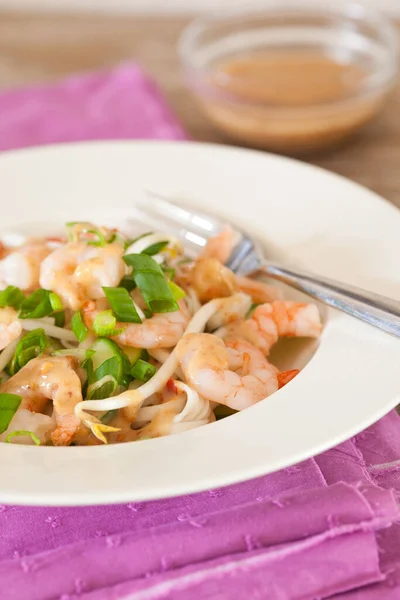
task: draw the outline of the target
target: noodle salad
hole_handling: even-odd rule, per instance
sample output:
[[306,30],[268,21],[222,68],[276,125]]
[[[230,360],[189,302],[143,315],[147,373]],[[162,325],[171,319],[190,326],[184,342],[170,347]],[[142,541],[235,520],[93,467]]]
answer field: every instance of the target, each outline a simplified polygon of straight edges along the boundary
[[128,442],[173,434],[195,428],[249,407],[277,391],[297,374],[297,370],[281,372],[267,360],[269,351],[281,336],[318,337],[322,329],[317,305],[283,300],[279,288],[256,280],[237,276],[224,265],[234,245],[234,232],[228,227],[209,242],[197,258],[188,259],[178,239],[166,233],[148,233],[132,240],[117,230],[82,222],[67,223],[65,238],[28,239],[18,246],[0,247],[0,442],[65,446]]

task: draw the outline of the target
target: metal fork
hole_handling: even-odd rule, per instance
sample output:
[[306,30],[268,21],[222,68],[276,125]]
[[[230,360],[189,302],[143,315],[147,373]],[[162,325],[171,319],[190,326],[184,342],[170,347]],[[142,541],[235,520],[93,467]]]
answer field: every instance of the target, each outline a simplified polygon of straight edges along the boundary
[[[248,276],[262,273],[273,279],[280,281],[318,300],[323,303],[346,313],[399,338],[400,336],[400,302],[381,295],[300,269],[289,267],[264,259],[260,246],[252,237],[232,226],[238,234],[238,239],[225,266],[237,274]],[[164,230],[171,231],[198,253],[210,237],[217,235],[227,223],[214,215],[173,202],[154,192],[146,191],[145,196],[136,206],[146,217],[147,222],[151,222]]]

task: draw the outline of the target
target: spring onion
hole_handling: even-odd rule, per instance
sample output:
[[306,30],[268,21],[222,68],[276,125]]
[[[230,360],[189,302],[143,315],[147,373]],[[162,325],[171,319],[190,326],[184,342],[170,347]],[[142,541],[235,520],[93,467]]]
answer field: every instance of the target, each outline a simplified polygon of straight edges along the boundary
[[176,271],[174,268],[165,266],[166,265],[161,265],[161,268],[164,273],[165,276],[168,281],[173,281],[175,277]]
[[251,317],[256,308],[262,304],[263,303],[253,303],[250,307],[247,313],[246,314],[246,319],[252,318]]
[[153,244],[142,250],[142,253],[151,256],[158,254],[160,252],[168,245],[169,241],[165,240],[166,241],[161,241],[157,243]]
[[59,349],[52,352],[52,356],[70,356],[76,358],[80,363],[84,363],[84,361],[91,358],[96,352],[90,349],[78,348],[72,348],[70,349]]
[[109,243],[101,229],[94,227],[91,223],[87,222],[70,222],[66,224],[68,237],[69,241],[74,242],[80,241],[85,242],[89,245],[100,246],[102,247]]
[[[128,358],[115,342],[106,338],[99,338],[93,344],[90,350],[92,355],[85,365],[88,381],[88,392],[91,393],[93,389],[93,385],[106,377],[110,377],[115,380],[117,385],[124,388],[128,386],[131,380],[129,373],[131,365]],[[110,392],[111,395],[116,392],[117,386],[114,391]]]
[[71,322],[71,326],[72,330],[76,337],[79,342],[83,342],[87,335],[89,330],[84,323],[81,312],[77,311],[72,318]]
[[131,276],[124,276],[120,282],[119,285],[120,288],[124,288],[129,292],[136,288],[137,287]]
[[34,292],[28,297],[24,299],[20,307],[19,318],[24,319],[28,319],[30,318],[35,319],[45,317],[50,315],[54,312],[52,306],[50,299],[50,291],[40,288]]
[[116,329],[117,320],[114,315],[112,310],[104,310],[106,311],[99,312],[95,318],[93,325],[93,330],[96,335],[100,337],[105,337],[117,335],[121,333],[125,328]]
[[100,419],[103,424],[108,424],[116,415],[118,411],[114,409],[115,410],[110,410],[105,413]]
[[13,417],[20,405],[22,401],[22,397],[18,395],[5,393],[0,393],[0,434],[6,431]]
[[49,300],[52,310],[56,313],[60,312],[64,310],[64,307],[61,298],[55,293],[50,291],[49,296]]
[[168,285],[173,296],[176,301],[178,301],[186,296],[186,292],[179,286],[172,281],[168,281]]
[[11,439],[14,437],[24,436],[28,436],[32,439],[36,446],[41,444],[40,440],[32,431],[26,430],[17,430],[19,431],[14,431],[12,432],[6,437],[5,442],[7,443],[11,443]]
[[146,361],[142,360],[143,359],[138,359],[131,369],[131,375],[135,378],[141,381],[146,382],[153,377],[156,372],[155,366]]
[[127,290],[122,287],[113,288],[111,287],[102,287],[103,290],[118,321],[122,322],[137,323],[142,323],[141,319],[136,309],[133,301]]
[[104,399],[114,395],[118,390],[118,383],[115,378],[110,375],[106,375],[101,379],[90,385],[89,385],[87,393],[87,399],[89,400]]
[[65,311],[60,311],[62,312],[55,312],[53,316],[54,316],[54,323],[56,327],[63,328],[65,325]]
[[16,309],[19,309],[21,305],[25,298],[23,292],[18,288],[14,286],[8,286],[6,289],[0,292],[0,307],[12,307]]
[[86,233],[92,236],[94,236],[94,239],[88,239],[86,244],[90,245],[104,247],[107,243],[107,241],[105,237],[101,232],[100,230],[96,229],[91,229],[86,231]]
[[130,254],[124,256],[124,260],[129,266],[133,267],[132,277],[140,290],[145,301],[149,309],[154,313],[158,313],[173,312],[179,310],[179,306],[171,291],[160,267],[153,258],[144,254]]
[[43,329],[39,328],[31,331],[23,336],[17,345],[14,356],[8,368],[8,371],[11,376],[16,373],[31,360],[35,358],[41,354],[49,344],[49,341]]

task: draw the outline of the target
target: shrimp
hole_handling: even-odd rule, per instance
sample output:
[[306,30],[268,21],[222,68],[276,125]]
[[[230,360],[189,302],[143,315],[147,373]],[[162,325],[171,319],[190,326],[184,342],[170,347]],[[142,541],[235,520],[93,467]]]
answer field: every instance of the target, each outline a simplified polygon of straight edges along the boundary
[[205,302],[217,297],[226,297],[232,295],[237,289],[234,273],[227,268],[217,258],[200,258],[195,262],[190,275],[191,285],[197,294],[200,301]]
[[265,303],[274,301],[282,298],[283,296],[282,291],[276,286],[268,284],[263,281],[256,280],[246,277],[240,276],[236,276],[236,283],[239,290],[251,296],[254,303]]
[[[180,310],[168,313],[160,313],[154,314],[151,318],[144,320],[141,324],[131,323],[117,323],[117,327],[125,328],[120,334],[113,336],[112,339],[120,345],[138,348],[169,348],[175,346],[183,334],[189,321],[190,316],[184,300],[178,302]],[[86,326],[92,329],[95,318],[100,311],[98,302],[88,302],[83,308],[82,312]]]
[[239,320],[218,330],[216,334],[226,340],[235,339],[244,339],[263,351],[266,356],[280,336],[287,337],[319,337],[322,327],[318,310],[315,304],[300,303],[289,301],[275,301],[271,303],[263,304],[257,307],[250,318],[245,320]]
[[12,342],[20,336],[22,332],[22,327],[20,322],[17,317],[17,312],[13,308],[9,307],[0,308],[0,350],[2,350],[8,346]]
[[239,319],[244,318],[251,308],[252,300],[249,295],[240,292],[226,298],[222,298],[219,302],[219,309],[210,319],[208,323],[208,329],[211,331],[215,330],[223,326],[236,321]]
[[7,254],[7,256],[0,261],[0,288],[4,288],[10,285],[18,287],[23,290],[32,290],[39,287],[40,266],[43,260],[49,255],[51,251],[48,245],[42,242],[32,242],[19,247]]
[[126,272],[127,268],[123,260],[123,247],[119,244],[108,244],[103,247],[91,246],[83,242],[71,242],[55,250],[42,262],[40,270],[40,285],[59,294],[66,306],[76,310],[80,309],[88,299],[98,299],[104,297],[102,286],[116,287]]
[[39,357],[32,360],[0,387],[2,392],[16,394],[22,396],[22,401],[18,410],[25,409],[35,413],[42,413],[50,399],[53,403],[53,413],[56,423],[56,427],[50,435],[54,445],[68,445],[79,427],[81,421],[75,416],[74,409],[77,404],[82,401],[81,382],[75,370],[75,360],[71,357]]
[[[13,417],[6,431],[0,435],[0,441],[4,442],[10,433],[17,431],[30,431],[38,438],[41,444],[46,443],[50,438],[51,432],[55,427],[55,423],[52,417],[39,413],[34,413],[27,409],[23,408],[19,408]],[[34,445],[34,440],[29,436],[20,435],[13,438],[12,443]]]
[[272,365],[267,360],[259,350],[246,341],[234,341],[225,343],[211,334],[201,334],[188,334],[183,337],[178,344],[175,351],[184,373],[185,377],[191,386],[204,398],[230,407],[235,410],[242,410],[260,401],[278,390],[278,370]]
[[218,235],[209,239],[200,256],[202,258],[212,258],[217,259],[220,263],[225,264],[229,258],[235,242],[235,234],[231,227],[226,226]]

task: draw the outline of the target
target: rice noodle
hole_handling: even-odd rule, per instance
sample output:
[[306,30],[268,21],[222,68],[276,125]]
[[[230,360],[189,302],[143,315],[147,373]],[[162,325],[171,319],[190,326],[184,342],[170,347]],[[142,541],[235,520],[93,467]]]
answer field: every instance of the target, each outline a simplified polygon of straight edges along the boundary
[[77,342],[77,339],[74,333],[70,330],[55,326],[48,323],[43,320],[45,319],[20,319],[21,326],[24,330],[31,331],[35,329],[40,328],[44,329],[45,333],[51,337],[67,341],[73,341]]
[[13,357],[16,350],[16,348],[22,336],[18,336],[18,338],[17,338],[12,342],[1,352],[0,357],[0,372],[4,370],[7,365]]
[[[117,408],[126,408],[126,416],[133,421],[137,414],[138,407],[144,400],[164,387],[167,382],[173,375],[179,365],[179,362],[174,351],[173,351],[151,379],[136,390],[128,390],[119,395],[107,399],[86,401],[79,403],[75,409],[75,413],[80,419],[79,412],[84,410],[80,405],[84,404],[86,410],[101,411]],[[184,334],[202,332],[211,316],[218,310],[220,299],[215,299],[202,306],[200,310],[193,316],[186,329]]]

